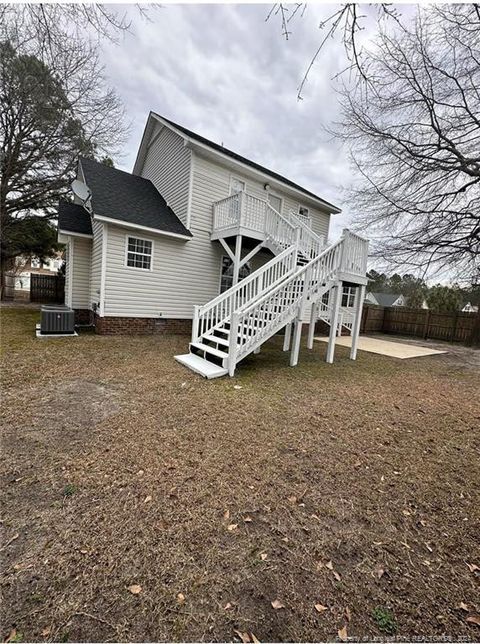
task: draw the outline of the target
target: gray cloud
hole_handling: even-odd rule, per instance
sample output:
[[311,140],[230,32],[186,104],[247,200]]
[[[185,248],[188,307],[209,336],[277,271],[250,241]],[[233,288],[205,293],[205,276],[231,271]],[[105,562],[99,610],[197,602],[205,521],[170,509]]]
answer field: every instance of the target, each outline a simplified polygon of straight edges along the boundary
[[146,22],[131,10],[134,19],[133,34],[128,34],[120,45],[104,44],[103,57],[110,80],[124,101],[128,117],[132,122],[132,134],[119,165],[131,171],[149,110],[153,110],[286,176],[345,209],[345,214],[333,218],[333,235],[338,234],[340,228],[348,224],[351,214],[342,202],[342,190],[349,182],[349,169],[344,149],[323,130],[337,118],[339,109],[331,78],[346,65],[340,45],[332,42],[313,67],[306,86],[303,101],[297,101],[297,90],[310,59],[318,46],[320,35],[318,24],[335,6],[309,6],[304,18],[294,21],[288,42],[282,36],[279,18],[265,20],[271,5],[167,5],[153,13],[153,22]]

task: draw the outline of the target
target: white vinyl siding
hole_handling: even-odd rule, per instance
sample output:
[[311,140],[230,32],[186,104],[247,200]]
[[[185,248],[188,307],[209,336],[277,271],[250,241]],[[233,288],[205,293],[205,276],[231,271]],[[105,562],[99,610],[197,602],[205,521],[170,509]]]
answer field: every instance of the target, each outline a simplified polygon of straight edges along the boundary
[[94,221],[92,223],[93,232],[92,259],[91,270],[90,291],[89,308],[91,308],[93,303],[99,305],[100,301],[101,269],[103,237],[103,228],[104,224],[102,222]]
[[184,225],[187,225],[188,205],[188,198],[190,174],[191,151],[185,147],[183,138],[166,127],[157,127],[152,137],[140,175],[151,180],[157,189]]
[[[75,309],[85,309],[90,308],[90,297],[89,299],[90,285],[91,253],[92,242],[91,239],[76,237],[71,237],[70,240],[71,247],[69,256],[72,263],[72,299],[71,306]],[[66,271],[68,274],[68,266]]]

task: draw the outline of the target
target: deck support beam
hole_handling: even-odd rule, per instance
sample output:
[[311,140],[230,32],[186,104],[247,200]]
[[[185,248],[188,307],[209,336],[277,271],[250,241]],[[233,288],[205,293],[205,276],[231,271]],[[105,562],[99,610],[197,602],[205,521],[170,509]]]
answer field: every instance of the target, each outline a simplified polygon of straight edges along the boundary
[[300,317],[297,317],[294,324],[295,324],[292,345],[290,360],[290,366],[296,366],[298,362],[299,353],[301,336],[302,328],[303,323]]
[[356,288],[355,301],[354,305],[355,309],[354,320],[351,332],[351,344],[350,359],[355,360],[357,353],[358,341],[360,330],[363,307],[366,288],[364,284]]
[[333,302],[331,299],[332,305],[330,323],[329,339],[328,344],[326,358],[326,363],[333,363],[334,360],[335,344],[338,329],[339,311],[342,292],[342,281],[339,281],[333,288]]
[[264,245],[264,242],[262,241],[245,256],[240,262],[239,268],[243,267],[253,256],[261,250]]
[[315,325],[318,318],[319,304],[316,302],[312,304],[310,320],[308,333],[307,346],[308,349],[313,349],[314,337],[315,329]]
[[233,275],[232,286],[237,285],[239,278],[239,274],[241,263],[242,236],[237,234],[236,239],[235,250],[235,254],[233,268]]
[[288,351],[290,347],[291,335],[292,327],[292,323],[288,323],[284,328],[284,337],[283,350],[284,352]]

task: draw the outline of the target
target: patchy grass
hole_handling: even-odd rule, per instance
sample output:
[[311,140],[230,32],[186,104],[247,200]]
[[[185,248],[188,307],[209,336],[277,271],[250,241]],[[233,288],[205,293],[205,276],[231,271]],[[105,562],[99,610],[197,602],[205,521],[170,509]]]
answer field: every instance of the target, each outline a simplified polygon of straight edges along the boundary
[[[479,404],[480,373],[449,354],[403,361],[361,352],[355,363],[339,348],[334,366],[323,362],[325,346],[317,342],[313,352],[302,350],[299,367],[292,370],[277,338],[266,344],[261,353],[246,360],[235,378],[205,381],[176,363],[172,355],[187,348],[183,337],[104,337],[84,334],[77,338],[46,340],[33,337],[38,312],[4,309],[2,313],[2,381],[3,451],[1,483],[5,541],[2,552],[2,635],[5,639],[14,628],[27,641],[78,641],[239,640],[236,632],[254,634],[261,641],[334,640],[346,623],[349,638],[379,638],[395,625],[397,637],[478,637],[478,626],[465,620],[478,611],[478,562]],[[73,484],[75,494],[61,493]],[[275,599],[285,607],[275,610]]]

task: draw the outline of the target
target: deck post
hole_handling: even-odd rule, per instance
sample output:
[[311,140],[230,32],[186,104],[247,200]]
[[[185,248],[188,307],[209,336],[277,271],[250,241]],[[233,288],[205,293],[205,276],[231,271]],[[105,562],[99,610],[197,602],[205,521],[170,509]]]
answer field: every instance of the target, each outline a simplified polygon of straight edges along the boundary
[[293,337],[291,353],[290,360],[290,366],[296,366],[298,362],[300,344],[302,328],[303,323],[300,317],[298,316],[295,321],[295,324]]
[[315,326],[318,316],[318,312],[319,306],[318,302],[312,303],[308,335],[307,345],[308,349],[313,349]]
[[292,323],[288,323],[284,328],[285,329],[284,333],[284,337],[283,350],[285,352],[289,350],[290,346]]
[[236,238],[235,251],[235,257],[233,269],[233,275],[232,286],[234,286],[238,283],[240,266],[241,258],[242,236],[237,234]]
[[334,359],[335,345],[338,325],[339,309],[341,299],[342,287],[342,281],[339,281],[333,288],[333,298],[330,321],[330,325],[329,338],[326,357],[326,363],[333,363]]
[[233,312],[231,316],[230,323],[229,349],[228,354],[227,365],[229,376],[233,377],[235,372],[236,364],[237,343],[239,323],[239,315],[237,312]]
[[355,303],[355,313],[354,320],[351,332],[351,344],[350,359],[355,360],[357,353],[358,341],[360,330],[366,286],[364,284],[356,288]]

